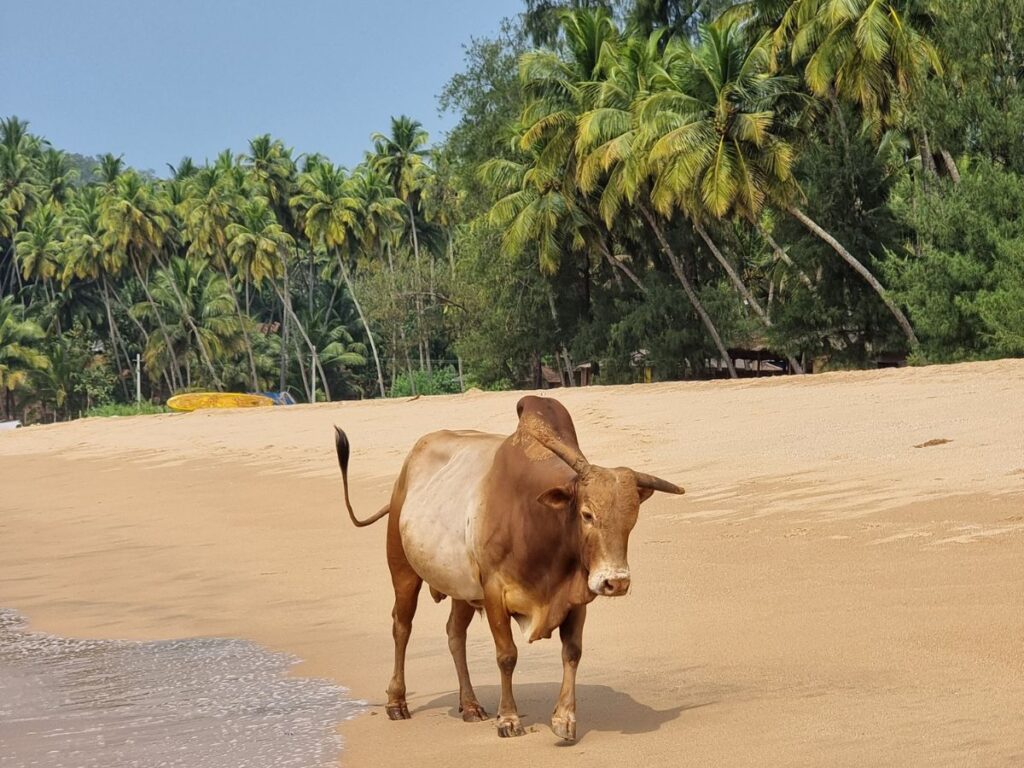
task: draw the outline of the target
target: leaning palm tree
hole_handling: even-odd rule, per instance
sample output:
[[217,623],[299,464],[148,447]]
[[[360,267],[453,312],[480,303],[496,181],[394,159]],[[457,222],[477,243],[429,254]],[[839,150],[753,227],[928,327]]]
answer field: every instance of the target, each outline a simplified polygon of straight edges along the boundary
[[[649,147],[653,178],[652,201],[659,212],[668,217],[676,209],[682,210],[745,302],[767,329],[773,327],[769,315],[707,231],[705,221],[734,215],[755,223],[764,205],[768,178],[784,183],[791,175],[792,149],[778,134],[774,113],[764,107],[791,87],[789,78],[765,72],[766,54],[762,47],[744,45],[741,31],[736,26],[702,27],[699,47],[681,46],[673,64],[669,66],[671,87],[653,94],[639,103],[639,118],[645,124],[644,135]],[[798,374],[803,372],[798,362],[790,355],[790,365]]]
[[872,272],[797,205],[800,191],[792,172],[794,154],[792,146],[779,132],[778,102],[789,90],[788,78],[771,73],[771,59],[764,46],[750,41],[735,24],[704,26],[701,45],[682,57],[675,80],[676,88],[651,95],[638,106],[639,118],[648,125],[651,161],[657,165],[657,176],[651,198],[661,210],[688,196],[698,200],[703,211],[718,219],[732,212],[754,222],[768,202],[787,211],[830,247],[873,288],[902,329],[912,350],[920,345],[908,320]]

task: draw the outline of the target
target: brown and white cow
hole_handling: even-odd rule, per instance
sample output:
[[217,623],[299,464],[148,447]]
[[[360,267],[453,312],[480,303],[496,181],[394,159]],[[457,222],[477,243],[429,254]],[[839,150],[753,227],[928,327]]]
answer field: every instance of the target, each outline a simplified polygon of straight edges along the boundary
[[590,464],[580,450],[571,417],[560,402],[528,395],[518,402],[519,426],[510,437],[471,431],[438,431],[422,437],[407,456],[388,505],[366,521],[357,519],[350,504],[347,478],[349,443],[343,431],[337,428],[337,452],[345,489],[345,501],[353,524],[365,526],[390,513],[387,537],[387,556],[395,594],[393,617],[395,657],[386,710],[391,719],[408,719],[404,671],[405,655],[421,584],[426,581],[435,600],[453,598],[447,632],[460,686],[460,709],[466,722],[488,718],[473,691],[466,660],[466,632],[475,610],[484,610],[495,643],[502,684],[497,723],[499,736],[523,735],[512,688],[512,675],[518,658],[510,623],[515,617],[530,642],[559,631],[562,643],[563,681],[550,726],[557,735],[570,741],[576,736],[575,675],[581,653],[586,607],[595,597],[625,595],[631,582],[626,549],[641,504],[656,490],[679,494],[684,490],[667,481],[626,468],[605,468]]

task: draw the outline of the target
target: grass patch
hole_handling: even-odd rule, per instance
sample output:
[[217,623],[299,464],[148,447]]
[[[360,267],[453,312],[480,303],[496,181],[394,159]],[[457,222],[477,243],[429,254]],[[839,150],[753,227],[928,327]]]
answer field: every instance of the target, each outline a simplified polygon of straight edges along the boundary
[[128,416],[145,415],[170,412],[166,406],[145,402],[137,404],[131,404],[113,403],[95,407],[85,412],[84,418]]

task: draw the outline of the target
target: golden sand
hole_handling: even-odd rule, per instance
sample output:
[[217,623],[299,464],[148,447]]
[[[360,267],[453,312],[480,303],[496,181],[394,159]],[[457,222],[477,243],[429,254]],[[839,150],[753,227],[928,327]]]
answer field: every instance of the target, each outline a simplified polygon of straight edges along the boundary
[[[685,485],[685,497],[656,496],[644,506],[631,540],[632,592],[625,598],[596,600],[589,613],[579,677],[579,742],[561,748],[547,726],[561,674],[556,640],[521,645],[516,694],[529,733],[521,739],[498,740],[492,723],[464,724],[458,716],[456,680],[443,629],[448,610],[422,594],[406,669],[413,720],[393,724],[381,711],[391,666],[390,587],[383,549],[384,524],[357,531],[344,514],[332,443],[335,422],[349,433],[354,504],[363,516],[381,507],[405,454],[420,434],[442,427],[512,432],[518,393],[502,393],[93,420],[0,434],[0,604],[24,612],[36,629],[79,637],[148,639],[219,635],[246,638],[306,659],[297,672],[338,681],[374,705],[370,713],[341,726],[348,766],[527,764],[776,766],[1013,765],[1024,761],[1024,361],[744,381],[600,387],[556,392],[574,417],[583,450],[595,464],[632,466]],[[484,707],[496,711],[498,677],[486,625],[474,620],[469,643],[470,668]]]

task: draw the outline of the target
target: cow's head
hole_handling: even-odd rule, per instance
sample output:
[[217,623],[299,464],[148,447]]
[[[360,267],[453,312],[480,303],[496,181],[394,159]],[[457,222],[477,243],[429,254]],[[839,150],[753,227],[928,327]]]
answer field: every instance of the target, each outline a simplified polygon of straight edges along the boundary
[[[520,403],[521,425],[528,434],[557,456],[575,471],[577,477],[572,482],[548,489],[537,498],[539,502],[554,509],[569,510],[574,514],[580,533],[582,563],[588,574],[588,587],[594,595],[617,596],[626,594],[630,585],[630,574],[627,557],[628,539],[638,517],[640,505],[656,491],[678,494],[684,493],[683,489],[663,479],[625,468],[607,468],[590,464],[576,445],[575,433],[565,408],[553,400],[532,397],[523,399],[537,402]],[[564,440],[553,421],[567,419],[572,441]]]

